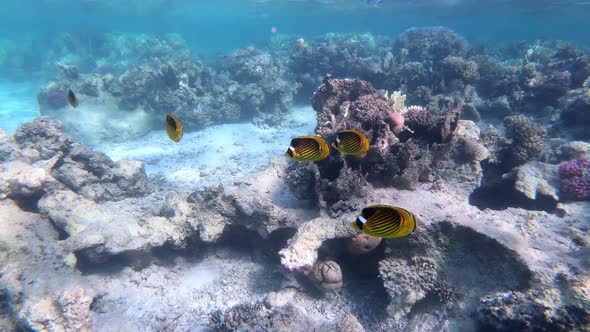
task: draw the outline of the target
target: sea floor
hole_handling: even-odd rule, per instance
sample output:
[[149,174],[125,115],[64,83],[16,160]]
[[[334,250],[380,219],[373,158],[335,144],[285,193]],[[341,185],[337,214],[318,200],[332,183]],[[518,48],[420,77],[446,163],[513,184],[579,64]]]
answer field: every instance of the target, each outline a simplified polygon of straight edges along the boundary
[[182,189],[195,190],[207,186],[234,180],[265,169],[269,161],[285,152],[291,139],[296,136],[313,134],[316,122],[315,113],[311,107],[296,107],[286,118],[280,127],[261,127],[251,123],[224,124],[208,127],[200,131],[186,132],[179,144],[169,140],[164,130],[151,132],[143,137],[121,143],[103,143],[93,148],[106,154],[115,161],[124,159],[144,161],[146,172],[152,182],[169,189]]
[[0,80],[0,128],[9,134],[14,133],[17,127],[23,123],[31,121],[39,115],[39,109],[36,97],[36,94],[39,89],[39,85],[35,82],[17,82]]

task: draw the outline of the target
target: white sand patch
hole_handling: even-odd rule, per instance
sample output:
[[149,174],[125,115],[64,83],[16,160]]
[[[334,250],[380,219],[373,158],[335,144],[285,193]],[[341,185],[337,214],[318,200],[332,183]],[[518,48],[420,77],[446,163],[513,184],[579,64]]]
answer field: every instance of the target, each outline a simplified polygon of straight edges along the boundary
[[115,161],[124,159],[145,161],[148,176],[166,186],[178,189],[193,190],[243,177],[254,172],[264,169],[270,160],[284,153],[291,139],[296,136],[313,134],[316,123],[315,113],[311,107],[295,108],[280,127],[262,128],[250,123],[225,124],[210,127],[194,132],[185,132],[183,139],[178,143],[171,141],[163,130],[153,131],[141,138],[121,143],[105,143],[95,146],[96,149],[105,153]]

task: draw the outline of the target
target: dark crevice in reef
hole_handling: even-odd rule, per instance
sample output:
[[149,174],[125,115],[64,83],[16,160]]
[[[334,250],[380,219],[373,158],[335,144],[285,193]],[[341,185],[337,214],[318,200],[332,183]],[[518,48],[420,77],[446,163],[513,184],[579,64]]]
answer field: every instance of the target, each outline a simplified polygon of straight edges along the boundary
[[77,259],[76,268],[84,275],[98,274],[103,275],[113,275],[121,272],[125,267],[133,265],[130,259],[127,254],[123,254],[113,255],[106,258],[99,263],[97,263],[89,258],[87,254],[83,251],[75,253]]
[[[0,327],[8,327],[12,328],[16,332],[27,331],[28,329],[23,328],[19,326],[16,320],[16,314],[10,304],[10,295],[7,289],[0,288],[0,323],[4,323]],[[2,276],[0,273],[0,277]]]
[[71,236],[62,228],[58,227],[55,223],[51,218],[46,218],[48,219],[50,224],[57,233],[58,235],[58,240],[61,241],[68,239]]
[[45,194],[44,190],[29,196],[9,196],[8,198],[12,199],[17,205],[21,210],[28,212],[35,213],[39,213],[38,202]]
[[178,248],[168,244],[144,250],[128,251],[114,255],[105,254],[98,259],[89,255],[95,255],[96,248],[92,248],[92,252],[81,251],[76,253],[78,270],[85,274],[117,274],[126,267],[130,267],[136,270],[141,270],[152,264],[163,266],[175,266],[175,257],[181,257],[190,262],[197,263],[203,259],[215,248],[224,247],[234,250],[231,255],[249,254],[254,253],[254,258],[275,264],[279,263],[278,252],[295,233],[295,229],[287,228],[279,229],[271,233],[268,239],[263,238],[257,233],[242,226],[228,225],[219,240],[215,243],[204,243],[195,236],[188,238],[183,248]]
[[494,210],[503,210],[510,207],[521,208],[528,210],[545,211],[549,213],[557,213],[557,202],[552,197],[544,195],[538,194],[536,200],[532,200],[514,189],[515,183],[515,179],[508,179],[500,178],[493,181],[489,182],[475,189],[469,196],[469,203],[481,210],[488,208]]
[[506,169],[498,165],[481,162],[484,175],[481,186],[477,187],[469,196],[469,204],[475,206],[481,210],[488,208],[494,210],[503,210],[510,207],[521,208],[528,210],[543,211],[550,213],[559,213],[557,206],[557,202],[552,197],[540,194],[537,195],[537,199],[533,200],[527,197],[522,193],[515,190],[516,177],[512,175],[502,176],[502,174],[506,174]]
[[288,240],[296,233],[296,229],[292,228],[283,228],[273,231],[266,240],[256,232],[248,229],[246,227],[237,225],[231,225],[226,227],[221,237],[213,246],[223,246],[240,250],[247,253],[254,252],[257,258],[261,259],[270,263],[279,264],[280,260],[277,252],[286,245]]
[[[320,174],[320,178],[325,179],[329,181],[335,181],[339,176],[344,163],[341,159],[337,158],[331,158],[317,162],[318,168]],[[335,153],[333,150],[331,153]]]
[[447,222],[440,222],[440,231],[447,238],[439,241],[444,242],[443,255],[440,271],[461,293],[474,295],[473,299],[476,300],[490,292],[510,290],[519,290],[523,291],[530,288],[532,273],[518,255],[513,251],[507,248],[494,239],[463,226],[453,225]]
[[[396,241],[388,241],[387,245],[395,255],[391,259],[399,259],[411,262],[417,257],[431,257],[436,266],[436,280],[424,275],[424,282],[433,283],[424,298],[414,303],[408,318],[418,320],[425,314],[432,315],[443,315],[455,323],[471,325],[477,324],[473,312],[463,309],[477,307],[482,297],[495,292],[519,291],[524,292],[531,288],[533,274],[517,253],[503,245],[493,238],[469,228],[446,221],[441,221],[432,225],[423,239],[396,239]],[[392,270],[393,278],[386,287],[396,287],[396,279],[400,271]],[[457,330],[472,330],[472,328],[461,328],[456,326]],[[404,277],[399,276],[403,281]]]

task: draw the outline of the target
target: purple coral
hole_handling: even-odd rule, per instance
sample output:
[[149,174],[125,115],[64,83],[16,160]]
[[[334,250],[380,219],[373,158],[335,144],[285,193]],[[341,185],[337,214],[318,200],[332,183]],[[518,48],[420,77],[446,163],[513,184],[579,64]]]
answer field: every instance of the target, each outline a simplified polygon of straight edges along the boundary
[[563,197],[567,199],[582,200],[590,200],[590,159],[586,158],[579,158],[579,159],[566,162],[561,164],[559,169],[560,177],[560,190]]

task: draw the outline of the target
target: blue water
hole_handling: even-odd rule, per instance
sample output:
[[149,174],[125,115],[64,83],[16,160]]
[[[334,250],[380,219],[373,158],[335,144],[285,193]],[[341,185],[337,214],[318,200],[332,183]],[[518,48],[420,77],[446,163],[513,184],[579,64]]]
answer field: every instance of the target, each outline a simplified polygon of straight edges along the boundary
[[36,118],[39,114],[38,106],[36,100],[36,94],[40,83],[23,81],[0,81],[0,82],[0,127],[8,133],[13,133],[21,123],[31,121]]

